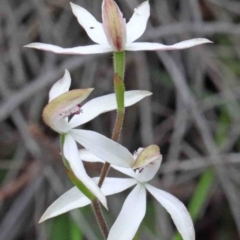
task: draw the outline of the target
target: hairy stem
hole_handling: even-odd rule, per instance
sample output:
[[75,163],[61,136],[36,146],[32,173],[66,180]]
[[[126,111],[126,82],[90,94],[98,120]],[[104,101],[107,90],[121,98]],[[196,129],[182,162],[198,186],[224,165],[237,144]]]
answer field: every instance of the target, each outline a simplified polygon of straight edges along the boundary
[[[114,90],[116,95],[117,107],[117,115],[112,135],[112,139],[115,141],[118,141],[120,136],[123,123],[124,119],[124,114],[125,110],[124,105],[124,95],[125,89],[123,79],[124,81],[125,63],[125,52],[114,52]],[[106,222],[102,213],[100,204],[98,200],[93,200],[92,203],[93,209],[100,227],[105,238],[107,238],[109,232],[107,227]],[[101,187],[104,181],[108,174],[110,168],[110,164],[106,162],[103,167],[102,169],[98,186]]]
[[[113,80],[114,86],[114,90],[116,94],[117,106],[117,114],[113,131],[112,136],[113,141],[118,141],[120,136],[123,124],[124,118],[124,114],[125,110],[124,105],[124,96],[125,88],[124,83],[125,63],[125,52],[115,52],[114,55],[114,82]],[[101,187],[104,181],[104,180],[108,174],[110,168],[110,164],[106,162],[103,167],[102,169],[98,186]]]
[[94,213],[96,217],[98,223],[103,235],[105,238],[106,240],[108,236],[109,231],[108,228],[108,227],[104,218],[101,208],[99,201],[96,199],[92,201],[92,205]]

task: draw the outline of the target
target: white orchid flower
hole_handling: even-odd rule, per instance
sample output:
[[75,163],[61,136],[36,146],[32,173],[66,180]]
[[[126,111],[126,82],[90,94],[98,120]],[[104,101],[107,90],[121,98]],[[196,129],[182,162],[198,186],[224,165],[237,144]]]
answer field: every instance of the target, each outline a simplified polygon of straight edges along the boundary
[[131,18],[127,24],[120,10],[114,0],[103,0],[102,5],[102,23],[98,22],[87,10],[75,4],[71,3],[72,10],[80,25],[84,28],[91,40],[97,44],[85,46],[81,46],[70,48],[64,48],[50,44],[38,43],[32,43],[24,47],[33,48],[48,51],[60,54],[95,54],[111,52],[128,51],[137,51],[144,50],[151,51],[176,50],[189,48],[198,45],[212,42],[204,38],[199,38],[183,41],[169,46],[164,44],[147,42],[133,42],[136,40],[144,33],[150,13],[149,1],[146,1],[136,8]]
[[[121,192],[135,185],[134,189],[131,192],[126,199],[119,215],[111,228],[107,240],[132,240],[134,237],[145,215],[146,209],[146,199],[147,191],[167,210],[184,240],[195,240],[195,233],[193,223],[189,214],[185,206],[176,197],[165,191],[155,188],[148,183],[155,175],[158,172],[162,159],[159,149],[156,145],[152,145],[146,148],[140,148],[132,157],[132,162],[128,164],[133,168],[123,168],[112,165],[113,168],[131,177],[132,178],[106,178],[101,189],[106,196]],[[52,204],[46,211],[41,218],[41,222],[69,211],[73,209],[82,207],[90,204],[90,201],[74,187],[65,193]],[[84,149],[79,151],[82,159],[86,161],[93,162],[104,161]],[[123,158],[127,157],[121,151],[115,152],[115,149],[108,149],[111,153],[110,154]],[[99,179],[93,179],[96,181]]]
[[[108,111],[115,110],[117,106],[115,94],[110,94],[95,98],[86,103],[82,107],[80,104],[91,92],[94,89],[80,89],[68,91],[71,84],[71,78],[69,72],[65,69],[65,75],[53,85],[49,93],[49,102],[43,111],[43,118],[46,124],[62,135],[64,135],[63,154],[75,176],[83,183],[88,190],[100,200],[106,208],[106,201],[105,197],[97,185],[87,174],[84,167],[78,152],[76,141],[78,142],[86,148],[90,147],[95,149],[95,145],[101,146],[101,141],[107,139],[107,138],[102,135],[92,131],[80,130],[74,128],[91,120],[103,113]],[[134,90],[134,91],[125,91],[125,107],[130,106],[139,101],[147,96],[151,95],[151,93],[147,91],[142,91]],[[116,162],[109,159],[110,163],[114,163],[116,165],[124,166],[126,165],[124,161],[119,158]],[[69,122],[67,117],[74,115]],[[98,150],[94,153],[98,155]]]

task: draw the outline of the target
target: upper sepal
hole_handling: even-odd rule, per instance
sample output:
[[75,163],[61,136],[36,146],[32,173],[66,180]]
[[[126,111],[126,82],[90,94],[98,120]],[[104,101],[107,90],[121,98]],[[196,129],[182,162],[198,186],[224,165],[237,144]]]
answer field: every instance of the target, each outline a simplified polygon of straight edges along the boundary
[[50,127],[56,131],[60,133],[65,133],[70,130],[70,126],[69,125],[66,121],[65,119],[70,116],[75,114],[79,114],[81,112],[81,108],[79,104],[88,97],[88,95],[92,92],[93,88],[88,88],[90,89],[82,89],[72,90],[65,93],[55,98],[50,102],[47,105],[44,109],[42,114],[44,122]]
[[114,51],[123,51],[125,46],[126,38],[126,22],[122,15],[122,14],[115,1],[111,0],[103,0],[102,7],[102,13],[103,27],[108,40],[109,44],[113,47]]

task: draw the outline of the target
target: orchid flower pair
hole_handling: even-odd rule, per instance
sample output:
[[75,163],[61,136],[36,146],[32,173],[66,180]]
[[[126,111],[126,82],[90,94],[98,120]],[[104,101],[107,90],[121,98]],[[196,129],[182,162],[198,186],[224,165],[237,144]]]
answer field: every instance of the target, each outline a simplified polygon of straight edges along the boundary
[[81,46],[70,48],[64,48],[50,44],[38,43],[32,43],[25,46],[31,48],[48,51],[60,54],[95,54],[111,52],[132,51],[136,51],[145,50],[150,51],[175,50],[186,49],[198,45],[212,42],[204,38],[199,38],[183,41],[169,46],[164,44],[147,42],[133,42],[136,40],[143,34],[146,28],[148,19],[150,15],[150,9],[149,2],[146,1],[136,8],[127,25],[122,13],[115,2],[112,0],[103,0],[102,5],[102,23],[98,22],[93,15],[83,8],[73,3],[71,5],[72,10],[79,23],[84,29],[93,42],[97,43],[97,44],[86,46]]
[[[148,184],[148,183],[156,174],[160,166],[162,159],[158,146],[154,145],[145,148],[141,148],[133,155],[124,147],[100,134],[92,131],[80,130],[74,128],[91,120],[100,114],[117,108],[116,103],[115,94],[110,94],[100,97],[91,100],[82,106],[79,105],[90,93],[92,89],[69,90],[71,79],[69,72],[65,69],[65,75],[53,85],[49,93],[49,102],[43,111],[43,117],[45,122],[57,132],[64,135],[63,154],[71,169],[75,175],[100,201],[107,209],[107,204],[105,196],[115,194],[121,192],[130,187],[136,185],[127,198],[117,219],[110,230],[108,240],[123,239],[132,239],[137,231],[146,211],[146,191],[148,190],[170,214],[178,230],[182,235],[185,240],[193,240],[195,235],[192,222],[188,212],[185,207],[180,201],[170,194],[154,187]],[[82,207],[91,203],[91,200],[79,191],[78,187],[73,187],[53,203],[46,211],[40,220],[40,222],[56,216],[76,208]],[[102,162],[107,161],[111,163],[113,168],[131,177],[132,178],[106,178],[101,189],[97,187],[98,178],[91,179],[87,174],[81,160],[92,162]],[[125,107],[130,106],[147,96],[152,94],[147,91],[134,90],[136,91],[125,91]],[[78,150],[76,141],[87,149]],[[68,122],[68,117],[73,116]]]
[[[81,107],[80,103],[85,100],[92,91],[92,88],[86,89],[69,90],[71,83],[71,78],[69,73],[66,69],[63,78],[56,82],[52,87],[49,93],[49,102],[43,111],[43,118],[46,124],[56,131],[64,136],[63,150],[63,154],[75,176],[86,186],[88,190],[100,200],[103,205],[107,208],[106,198],[100,190],[95,182],[92,181],[87,174],[81,160],[80,156],[75,154],[77,147],[76,141],[86,148],[90,149],[94,152],[106,147],[105,142],[107,138],[100,134],[92,131],[80,130],[74,128],[88,122],[100,114],[117,109],[115,94],[110,94],[92,99]],[[151,93],[147,91],[142,91],[134,90],[125,92],[125,108],[132,105],[144,98],[151,95]],[[118,161],[114,161],[113,164],[118,165],[122,162],[120,158]],[[73,116],[69,122],[67,118]],[[109,157],[109,161],[111,164],[111,157]]]

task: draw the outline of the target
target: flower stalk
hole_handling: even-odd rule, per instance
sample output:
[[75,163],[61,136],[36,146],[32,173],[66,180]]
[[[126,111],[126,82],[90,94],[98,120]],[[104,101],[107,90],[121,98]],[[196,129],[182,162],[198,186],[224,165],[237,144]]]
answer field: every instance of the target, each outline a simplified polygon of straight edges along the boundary
[[114,62],[114,73],[118,75],[122,80],[124,80],[125,68],[125,52],[123,51],[119,52],[114,52],[113,56]]
[[99,201],[96,198],[93,202],[92,200],[92,207],[98,223],[103,235],[106,240],[108,236],[109,231],[108,228],[108,227],[104,218],[101,208]]
[[[119,139],[124,119],[125,108],[124,107],[124,96],[125,88],[124,84],[125,62],[125,52],[114,52],[114,81],[113,79],[114,86],[114,90],[116,95],[117,109],[117,114],[115,122],[115,124],[112,135],[112,139],[117,142]],[[98,222],[104,236],[107,238],[109,232],[101,210],[101,205],[100,207],[99,201],[95,200],[92,203],[93,208]],[[99,178],[98,187],[99,185],[100,189],[104,182],[104,180],[107,176],[110,168],[110,163],[106,162],[105,162],[101,172],[100,179]]]
[[[125,109],[124,104],[124,97],[125,87],[124,83],[125,63],[125,52],[123,51],[121,52],[114,52],[114,58],[113,56],[114,62],[114,81],[113,79],[114,86],[114,90],[116,95],[117,107],[117,114],[113,131],[112,135],[112,139],[117,142],[119,139],[121,132],[123,124],[124,118]],[[104,180],[108,174],[110,168],[110,164],[106,161],[102,169],[98,186],[101,187],[104,181]]]

